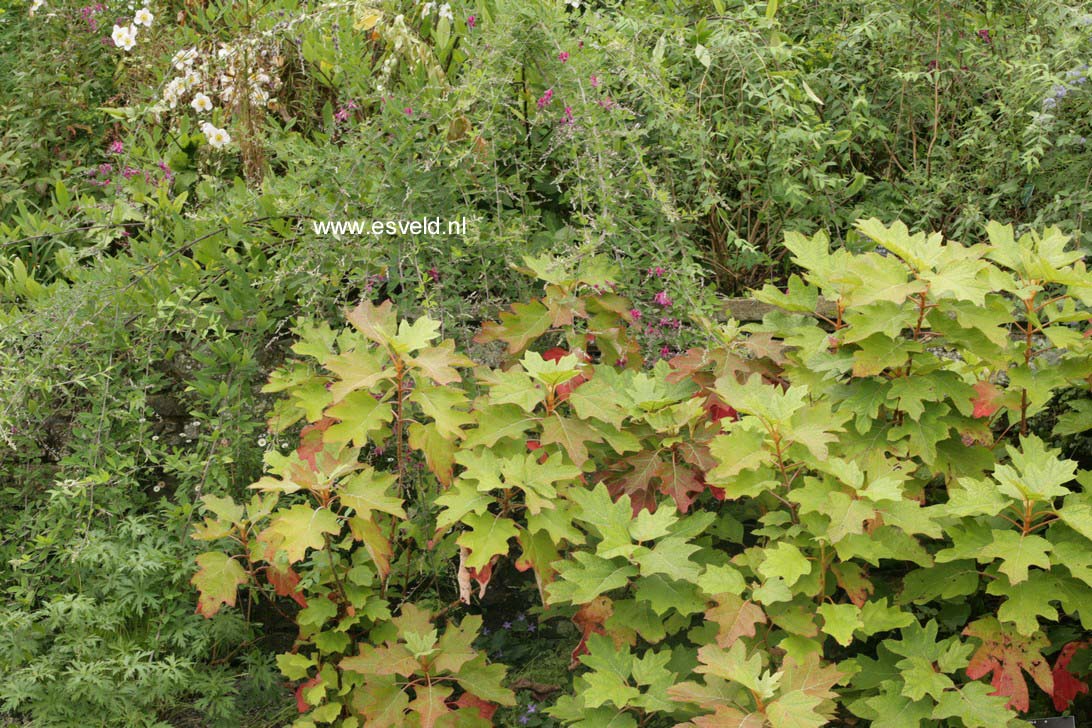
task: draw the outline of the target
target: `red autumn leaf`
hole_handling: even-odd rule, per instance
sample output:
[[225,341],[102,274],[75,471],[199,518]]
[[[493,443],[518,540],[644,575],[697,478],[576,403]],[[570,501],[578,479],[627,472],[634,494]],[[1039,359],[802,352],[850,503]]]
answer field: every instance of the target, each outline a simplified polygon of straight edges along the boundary
[[301,714],[307,712],[311,707],[304,698],[303,691],[321,683],[321,679],[318,675],[298,685],[295,691],[295,696],[298,710]]
[[266,572],[267,579],[278,595],[290,597],[302,608],[307,608],[308,604],[305,598],[296,588],[300,580],[299,576],[290,566],[284,573],[272,567],[267,567]]
[[722,402],[715,398],[711,398],[706,407],[706,411],[712,421],[716,422],[722,419],[727,418],[734,421],[738,421],[740,417],[739,413],[731,406]]
[[498,707],[497,705],[481,699],[470,693],[464,692],[454,704],[456,707],[476,709],[480,717],[487,721],[492,721],[494,715]]
[[594,633],[599,634],[605,634],[603,624],[613,615],[613,603],[607,596],[600,596],[580,608],[572,618],[573,623],[581,630],[582,635],[579,642],[572,652],[570,669],[574,669],[580,665],[579,656],[588,653],[586,643],[589,636]]
[[629,494],[634,517],[642,510],[655,511],[656,507],[655,489],[652,482],[658,478],[658,472],[661,462],[657,452],[644,452],[621,459],[611,466],[605,482],[612,497],[616,500],[623,494]]
[[1062,649],[1057,658],[1052,673],[1054,682],[1053,703],[1056,710],[1064,711],[1073,700],[1080,694],[1088,694],[1089,686],[1068,671],[1068,666],[1073,656],[1079,648],[1090,646],[1088,642],[1071,642]]
[[988,417],[994,414],[998,410],[1000,406],[996,401],[1001,397],[1002,393],[994,384],[986,381],[981,381],[973,385],[977,395],[972,399],[973,407],[973,417],[978,418]]
[[1041,654],[1041,649],[1050,644],[1044,635],[1025,637],[1010,629],[1003,626],[993,617],[978,620],[967,627],[962,634],[978,638],[983,643],[972,656],[966,670],[968,677],[975,680],[992,673],[991,683],[995,690],[993,694],[1010,698],[1005,706],[1026,713],[1030,703],[1028,687],[1023,672],[1027,672],[1045,693],[1054,694],[1054,681],[1046,659]]
[[707,488],[701,473],[696,472],[688,466],[673,459],[671,462],[661,462],[658,473],[661,483],[660,492],[671,497],[680,512],[686,513],[697,497]]
[[547,361],[558,361],[568,355],[569,353],[566,349],[558,347],[549,349],[542,353],[542,358]]
[[315,461],[316,455],[324,449],[323,432],[338,421],[333,418],[325,417],[317,422],[306,426],[300,431],[300,445],[297,449],[297,454],[301,460],[307,461],[313,470],[318,468]]
[[498,557],[494,556],[485,566],[480,569],[472,567],[468,567],[468,571],[472,580],[476,581],[479,585],[479,597],[484,596],[485,590],[491,579],[494,565],[497,561]]

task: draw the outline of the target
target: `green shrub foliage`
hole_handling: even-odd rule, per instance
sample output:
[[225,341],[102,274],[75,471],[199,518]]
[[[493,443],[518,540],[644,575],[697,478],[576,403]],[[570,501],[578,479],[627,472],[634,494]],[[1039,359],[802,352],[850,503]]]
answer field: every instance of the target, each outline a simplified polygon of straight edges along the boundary
[[[322,324],[303,327],[291,361],[272,375],[266,390],[282,393],[269,423],[275,432],[299,434],[298,448],[270,454],[248,502],[207,495],[195,538],[209,542],[193,577],[204,616],[221,615],[245,593],[267,590],[297,601],[298,639],[277,663],[299,687],[300,726],[489,725],[498,707],[513,705],[503,666],[474,646],[482,621],[470,612],[506,563],[535,575],[543,620],[573,620],[573,685],[548,711],[565,725],[630,727],[654,725],[798,728],[865,720],[875,726],[1014,726],[1033,700],[1065,708],[1082,686],[1069,667],[1092,623],[1092,474],[1048,445],[1031,427],[1062,388],[1087,385],[1092,369],[1087,331],[1092,282],[1079,255],[1055,229],[1014,237],[1012,228],[990,224],[988,245],[965,246],[868,219],[856,231],[877,245],[873,253],[832,252],[826,235],[789,235],[785,244],[802,273],[757,295],[777,309],[757,325],[709,325],[707,345],[644,368],[633,333],[630,303],[614,290],[615,271],[607,261],[527,258],[525,268],[544,284],[543,296],[513,305],[476,337],[483,364],[459,353],[431,317],[400,318],[390,303],[361,302],[341,331]],[[1083,430],[1089,413],[1083,406],[1054,417],[1055,429]]]

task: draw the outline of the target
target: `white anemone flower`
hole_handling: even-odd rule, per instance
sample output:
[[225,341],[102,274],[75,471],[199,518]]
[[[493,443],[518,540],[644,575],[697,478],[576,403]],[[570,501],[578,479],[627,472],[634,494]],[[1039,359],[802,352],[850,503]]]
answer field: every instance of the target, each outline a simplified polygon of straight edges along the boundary
[[194,97],[191,103],[192,108],[199,113],[207,112],[212,110],[213,106],[211,99],[205,94],[199,92]]
[[211,124],[207,124],[202,129],[210,145],[214,148],[219,149],[231,143],[231,139],[226,130],[217,128]]
[[453,12],[449,3],[445,3],[440,6],[438,13],[439,19],[446,19],[450,22],[453,22],[454,18]]
[[196,60],[197,56],[196,48],[191,48],[180,50],[172,57],[171,64],[178,70],[184,70],[185,67],[191,65]]
[[113,25],[112,39],[115,45],[126,51],[130,51],[136,45],[136,36],[137,32],[136,27],[132,25],[126,26]]
[[37,11],[42,8],[45,4],[45,0],[34,0],[29,10],[29,16],[34,17]]
[[142,25],[148,28],[152,26],[154,16],[146,7],[142,7],[135,13],[133,21],[134,25]]

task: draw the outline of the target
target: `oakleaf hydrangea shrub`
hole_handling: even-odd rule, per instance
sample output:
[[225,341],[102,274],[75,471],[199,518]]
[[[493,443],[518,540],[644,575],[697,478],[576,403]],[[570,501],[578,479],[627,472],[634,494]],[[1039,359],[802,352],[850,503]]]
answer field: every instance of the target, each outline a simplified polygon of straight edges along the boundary
[[783,290],[768,286],[756,295],[777,308],[759,324],[709,326],[706,346],[645,366],[635,337],[632,303],[615,290],[616,269],[604,260],[525,259],[525,269],[544,283],[542,296],[515,304],[481,329],[476,342],[500,349],[500,365],[479,364],[457,351],[433,318],[401,318],[390,303],[364,302],[349,312],[347,328],[305,324],[292,351],[299,357],[272,375],[267,390],[283,393],[269,420],[274,433],[299,435],[294,451],[270,453],[249,502],[209,496],[194,537],[209,543],[194,575],[199,612],[210,617],[236,606],[242,593],[264,590],[296,601],[298,638],[277,663],[297,686],[298,726],[490,725],[513,700],[504,665],[481,652],[479,604],[507,563],[534,576],[543,620],[571,620],[579,636],[572,641],[572,683],[546,712],[565,725],[792,726],[868,723],[879,726],[1015,726],[1029,711],[1066,710],[1086,686],[1092,607],[1092,477],[1029,425],[1063,387],[1086,386],[1092,371],[1088,330],[1092,283],[1080,254],[1057,229],[1015,237],[1011,228],[991,223],[988,244],[966,246],[867,219],[856,230],[884,252],[832,251],[826,235],[788,235],[785,243],[800,271]]

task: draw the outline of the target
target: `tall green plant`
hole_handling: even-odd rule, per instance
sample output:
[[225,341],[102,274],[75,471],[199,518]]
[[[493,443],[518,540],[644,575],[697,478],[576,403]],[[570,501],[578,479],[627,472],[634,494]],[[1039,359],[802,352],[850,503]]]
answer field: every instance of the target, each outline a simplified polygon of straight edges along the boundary
[[[472,649],[478,618],[441,619],[484,595],[501,560],[534,573],[547,613],[570,616],[581,631],[572,666],[584,668],[549,712],[564,723],[630,726],[665,721],[683,725],[819,726],[854,715],[881,725],[1008,725],[1033,704],[1025,673],[1063,710],[1081,683],[1067,669],[1092,621],[1092,589],[1086,564],[1092,531],[1092,504],[1082,486],[1089,476],[1030,432],[1031,418],[1049,404],[1055,391],[1092,376],[1088,339],[1071,324],[1088,321],[1092,279],[1058,230],[1015,238],[1010,228],[990,225],[991,246],[966,247],[871,220],[857,226],[885,252],[831,252],[826,236],[789,236],[786,243],[804,272],[783,291],[768,287],[758,297],[782,308],[759,325],[712,328],[710,345],[643,370],[629,328],[629,302],[611,291],[614,271],[596,260],[574,267],[544,258],[526,260],[546,291],[483,327],[478,343],[503,342],[505,362],[461,375],[471,365],[428,317],[400,321],[389,304],[363,303],[349,314],[349,330],[310,327],[293,349],[305,359],[275,374],[268,388],[285,393],[270,422],[279,431],[303,422],[296,452],[273,456],[250,504],[206,496],[207,519],[194,536],[226,546],[198,557],[199,610],[210,616],[235,603],[239,588],[272,590],[299,602],[299,638],[280,666],[301,684],[301,725],[478,724],[513,698],[501,685],[504,671]],[[820,296],[834,304],[833,317],[817,314]]]

